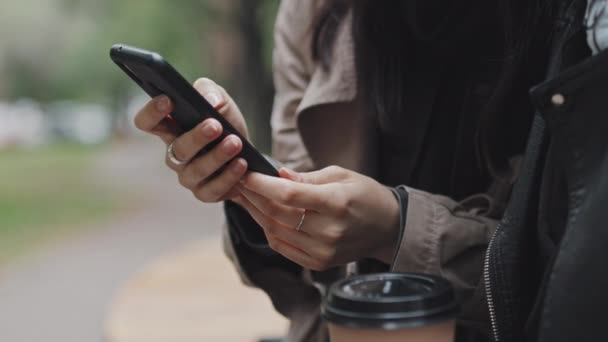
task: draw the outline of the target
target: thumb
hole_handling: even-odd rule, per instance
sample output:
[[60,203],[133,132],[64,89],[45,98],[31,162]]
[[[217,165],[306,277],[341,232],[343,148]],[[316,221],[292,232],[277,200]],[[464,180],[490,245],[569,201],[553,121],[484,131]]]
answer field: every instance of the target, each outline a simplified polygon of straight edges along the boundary
[[249,139],[246,125],[243,116],[235,102],[225,90],[225,89],[218,85],[213,81],[207,78],[199,78],[193,85],[196,90],[235,128],[244,136]]
[[300,173],[287,168],[283,167],[279,170],[279,175],[283,178],[285,178],[296,182],[308,184],[314,184],[318,185],[336,182],[346,177],[346,170],[336,166],[331,166],[320,170],[311,172],[306,172]]
[[214,108],[219,109],[226,105],[227,100],[217,84],[213,81],[207,78],[199,78],[194,82],[193,86]]

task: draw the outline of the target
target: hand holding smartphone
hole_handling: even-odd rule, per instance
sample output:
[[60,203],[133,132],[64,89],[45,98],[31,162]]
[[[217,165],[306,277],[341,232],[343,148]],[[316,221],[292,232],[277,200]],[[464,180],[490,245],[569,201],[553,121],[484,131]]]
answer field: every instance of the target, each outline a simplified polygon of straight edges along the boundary
[[151,97],[155,97],[163,94],[169,97],[174,105],[174,109],[171,116],[183,132],[190,131],[205,119],[213,118],[220,122],[223,128],[222,133],[217,139],[205,147],[201,152],[209,151],[227,136],[232,134],[238,136],[243,144],[242,150],[235,158],[241,157],[247,161],[249,170],[273,176],[278,176],[278,170],[258,151],[220,114],[207,102],[203,96],[161,56],[157,53],[125,45],[119,44],[113,46],[110,51],[110,57],[119,67]]

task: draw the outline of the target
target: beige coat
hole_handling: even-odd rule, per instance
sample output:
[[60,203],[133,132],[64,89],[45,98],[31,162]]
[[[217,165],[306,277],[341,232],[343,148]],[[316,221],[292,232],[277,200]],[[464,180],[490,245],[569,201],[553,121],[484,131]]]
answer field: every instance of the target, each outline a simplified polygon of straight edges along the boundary
[[[331,68],[327,72],[312,59],[310,51],[312,30],[311,25],[320,0],[282,0],[275,27],[274,74],[276,93],[271,123],[273,135],[273,157],[285,165],[300,171],[316,169],[331,165],[337,165],[374,177],[376,165],[369,161],[375,152],[375,139],[367,121],[371,119],[371,115],[364,115],[357,92],[352,40],[350,27],[352,20],[350,13],[343,23],[337,37]],[[482,273],[483,253],[497,222],[484,217],[492,202],[489,196],[479,196],[474,209],[445,197],[410,189],[405,237],[399,249],[393,270],[439,274],[451,280],[464,296],[470,298],[476,293],[473,300],[468,299],[464,310],[469,314],[480,313],[484,317],[483,293],[476,290]],[[295,279],[274,268],[256,272],[254,280],[234,253],[234,245],[225,233],[225,251],[235,264],[245,283],[259,287],[271,295],[274,305],[292,321],[288,341],[327,341],[325,329],[319,318],[319,295],[311,295],[310,277],[306,274],[300,279]]]

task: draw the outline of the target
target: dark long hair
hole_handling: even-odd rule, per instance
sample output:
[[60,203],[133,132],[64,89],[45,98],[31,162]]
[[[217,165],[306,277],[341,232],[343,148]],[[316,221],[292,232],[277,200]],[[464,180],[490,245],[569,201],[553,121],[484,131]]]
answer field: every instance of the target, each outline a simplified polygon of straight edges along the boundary
[[550,0],[385,0],[381,1],[361,0],[328,0],[315,19],[312,51],[313,57],[328,69],[331,60],[333,43],[339,25],[349,10],[353,10],[353,32],[358,83],[371,112],[386,122],[400,122],[397,117],[407,112],[403,92],[409,79],[412,57],[418,51],[435,53],[462,60],[481,57],[498,62],[500,69],[489,100],[482,110],[476,135],[478,159],[493,175],[500,175],[508,166],[508,158],[523,151],[532,115],[527,93],[530,86],[541,80],[545,71],[544,62],[548,55],[552,22],[555,9]]

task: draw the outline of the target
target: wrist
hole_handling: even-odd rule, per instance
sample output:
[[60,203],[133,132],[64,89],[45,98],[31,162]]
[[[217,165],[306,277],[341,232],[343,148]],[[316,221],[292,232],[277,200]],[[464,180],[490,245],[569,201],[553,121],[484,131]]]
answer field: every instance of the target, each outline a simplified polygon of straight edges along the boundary
[[385,234],[384,235],[383,242],[372,257],[389,265],[392,263],[393,259],[399,245],[399,239],[400,233],[403,228],[401,225],[401,215],[400,200],[391,189],[387,188],[388,196],[391,196],[387,202],[387,208],[385,224],[382,230]]

